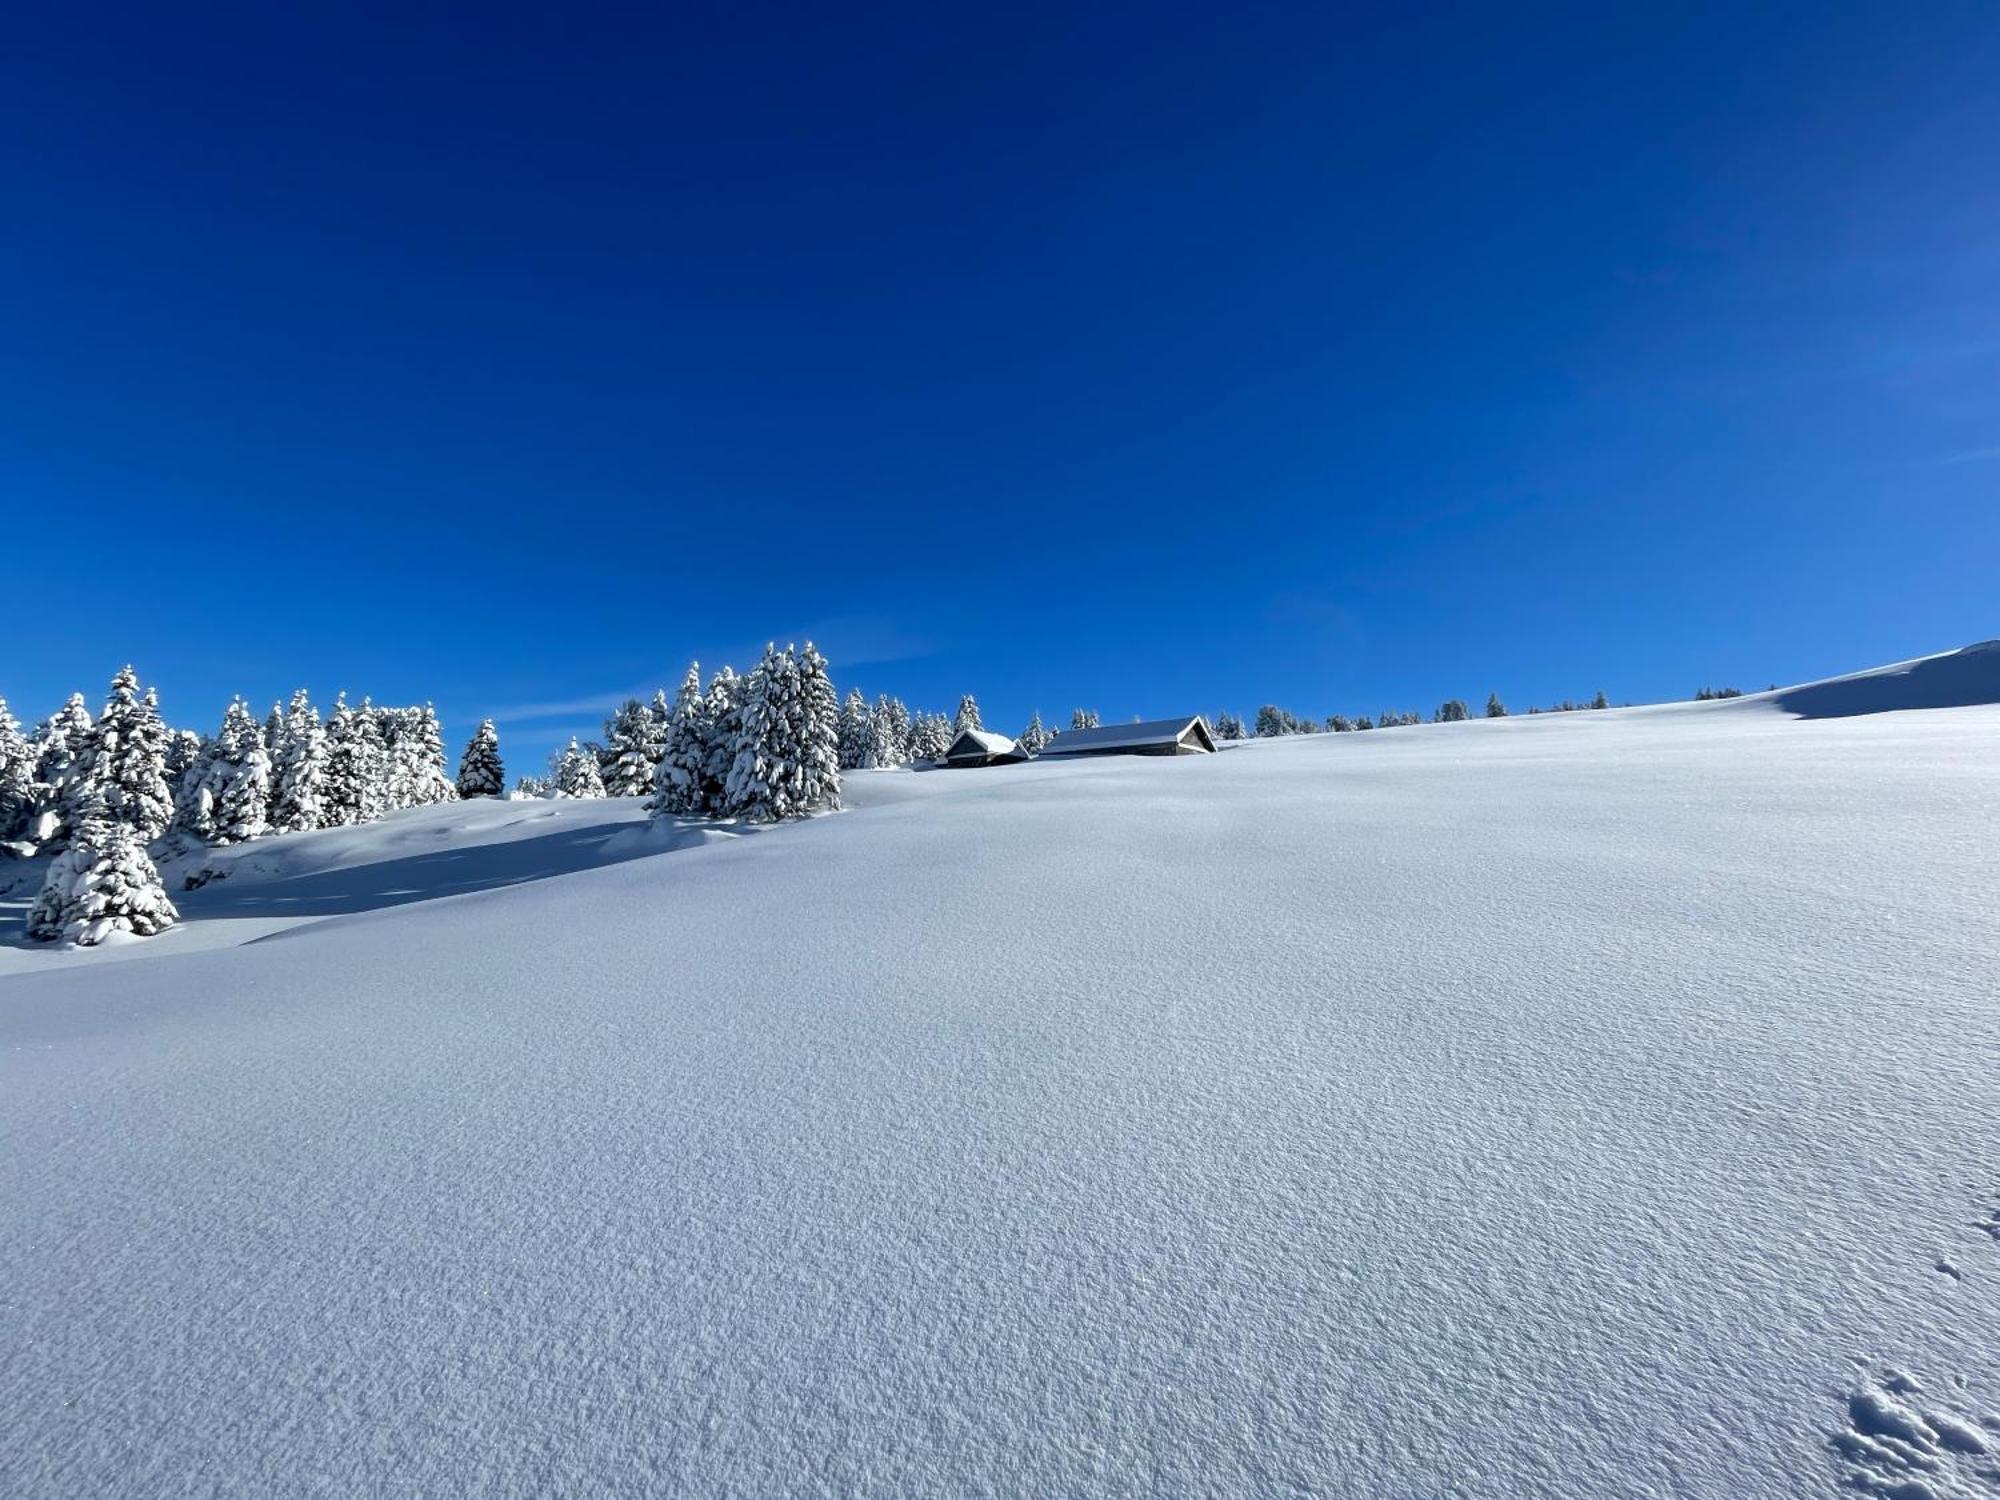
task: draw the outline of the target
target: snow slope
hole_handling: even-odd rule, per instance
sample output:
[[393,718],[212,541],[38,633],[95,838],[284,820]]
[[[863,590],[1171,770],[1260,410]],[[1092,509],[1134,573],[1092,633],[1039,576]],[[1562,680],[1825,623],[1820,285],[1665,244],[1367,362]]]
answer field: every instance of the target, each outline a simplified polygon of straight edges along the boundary
[[855,776],[848,813],[769,831],[642,829],[637,803],[478,804],[245,847],[227,878],[186,896],[184,930],[105,954],[0,956],[0,1493],[1278,1494],[1564,1496],[1994,1493],[2000,1424],[2000,707],[1794,718],[1776,694],[1739,702],[1480,722],[1254,744],[1214,756]]

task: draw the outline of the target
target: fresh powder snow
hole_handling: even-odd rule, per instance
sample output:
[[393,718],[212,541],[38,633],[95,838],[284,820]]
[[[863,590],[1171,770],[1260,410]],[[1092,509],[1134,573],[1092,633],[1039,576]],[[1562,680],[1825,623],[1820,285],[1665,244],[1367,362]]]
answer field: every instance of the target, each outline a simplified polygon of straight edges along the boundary
[[[1872,678],[1721,703],[1507,718],[1230,745],[1217,755],[849,773],[841,812],[778,827],[647,816],[644,798],[437,803],[363,825],[240,843],[162,864],[180,926],[86,951],[27,945],[19,929],[43,865],[0,885],[0,1494],[666,1493],[763,1495],[1974,1496],[2000,1485],[2000,713],[1936,658]],[[1928,683],[1972,705],[1902,711]]]

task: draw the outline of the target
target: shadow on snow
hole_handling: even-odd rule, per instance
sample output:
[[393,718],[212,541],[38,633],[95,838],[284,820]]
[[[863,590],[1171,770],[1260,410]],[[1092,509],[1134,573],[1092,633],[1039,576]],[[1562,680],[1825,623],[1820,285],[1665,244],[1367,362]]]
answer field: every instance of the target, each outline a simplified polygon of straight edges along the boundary
[[1809,684],[1778,692],[1773,700],[1780,707],[1807,719],[1842,717],[1911,709],[1973,706],[2000,702],[2000,639],[1971,645],[1954,652],[1913,662],[1904,670],[1888,670]]
[[[365,912],[516,885],[661,854],[755,831],[754,825],[716,824],[691,820],[660,820],[652,824],[626,820],[566,829],[537,837],[394,856],[380,861],[294,875],[259,875],[247,870],[218,877],[195,891],[183,891],[171,877],[168,890],[184,921],[257,917],[295,918],[304,921]],[[10,891],[0,877],[0,947],[37,948],[25,936],[26,918],[40,884],[39,879],[19,881]]]

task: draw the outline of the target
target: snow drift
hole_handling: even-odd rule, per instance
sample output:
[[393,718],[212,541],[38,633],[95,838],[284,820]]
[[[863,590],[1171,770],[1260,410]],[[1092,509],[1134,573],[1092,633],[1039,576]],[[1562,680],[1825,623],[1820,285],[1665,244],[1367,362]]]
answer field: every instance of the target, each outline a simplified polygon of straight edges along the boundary
[[2000,1091],[1997,708],[1795,719],[1768,702],[1543,716],[1275,741],[1206,756],[851,777],[847,813],[771,830],[642,825],[638,802],[460,804],[234,849],[168,935],[104,952],[0,956],[0,1492],[305,1492],[1578,1495],[1982,1493],[2000,1444]]

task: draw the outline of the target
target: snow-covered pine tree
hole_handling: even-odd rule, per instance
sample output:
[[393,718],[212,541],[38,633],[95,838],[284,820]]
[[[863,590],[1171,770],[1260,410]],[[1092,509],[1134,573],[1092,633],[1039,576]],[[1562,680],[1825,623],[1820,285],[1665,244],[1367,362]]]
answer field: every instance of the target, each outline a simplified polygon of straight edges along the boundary
[[240,697],[232,701],[216,737],[216,756],[212,763],[213,778],[211,784],[213,823],[210,840],[219,844],[249,840],[269,831],[271,766],[261,730]]
[[1604,691],[1600,689],[1595,695],[1589,706],[1592,710],[1605,709],[1609,707],[1608,699]]
[[1101,726],[1098,711],[1082,708],[1073,710],[1070,726],[1072,730],[1096,728]]
[[270,800],[265,809],[266,833],[276,831],[275,810],[278,770],[283,762],[287,729],[284,706],[274,700],[263,722],[260,735],[270,769],[267,791]]
[[1052,733],[1046,729],[1037,709],[1031,713],[1031,719],[1017,738],[1017,743],[1022,750],[1032,755],[1040,752],[1054,737]]
[[983,728],[979,708],[973,695],[969,693],[962,696],[952,722],[954,735],[968,729],[979,730]]
[[690,664],[668,713],[648,811],[659,816],[699,815],[707,811],[703,791],[708,755],[707,733],[708,701],[702,689],[698,662]]
[[1490,718],[1508,717],[1508,710],[1495,693],[1490,693],[1485,710],[1485,717]]
[[322,827],[349,826],[359,821],[360,793],[357,762],[356,716],[347,703],[343,692],[338,694],[325,726],[327,764],[322,786]]
[[728,814],[754,821],[780,821],[839,806],[839,706],[824,660],[809,641],[802,652],[768,646],[764,658],[746,681],[738,721],[736,754],[725,792]]
[[382,742],[381,796],[385,812],[455,799],[455,786],[446,771],[442,732],[433,705],[374,708],[364,701],[364,714],[372,714]]
[[94,946],[116,930],[147,937],[174,925],[178,915],[145,848],[132,826],[113,816],[104,798],[95,798],[83,808],[69,849],[54,860],[28,919],[28,936],[39,941],[71,940],[80,946]]
[[1439,723],[1464,722],[1470,718],[1469,709],[1463,700],[1451,699],[1442,703],[1436,713],[1434,721]]
[[309,831],[325,826],[329,754],[327,735],[305,689],[295,690],[279,733],[271,816],[272,829],[279,833]]
[[900,699],[884,695],[878,698],[871,713],[872,741],[867,765],[879,769],[894,768],[909,764],[911,723],[909,712]]
[[25,834],[34,806],[34,754],[18,722],[11,713],[4,699],[0,699],[0,841],[12,841]]
[[804,812],[842,807],[838,749],[839,725],[839,696],[830,675],[829,664],[810,639],[797,656],[803,717],[800,726],[804,739],[804,754],[800,762],[800,790]]
[[214,801],[212,788],[217,747],[212,737],[202,737],[193,760],[175,783],[173,830],[207,842],[213,831]]
[[414,755],[419,805],[429,805],[456,800],[456,786],[446,769],[446,748],[441,726],[433,704],[427,701],[421,708],[412,710],[414,730]]
[[385,812],[395,811],[418,804],[420,776],[414,744],[414,727],[409,721],[410,710],[397,707],[375,707],[364,699],[363,713],[374,720],[382,744],[381,793]]
[[324,827],[348,826],[370,822],[381,816],[385,809],[383,748],[374,714],[366,699],[360,709],[349,708],[342,693],[338,697],[327,727],[327,766],[322,797]]
[[370,697],[365,694],[361,704],[355,712],[354,736],[358,748],[356,762],[364,771],[360,812],[356,821],[366,823],[378,820],[394,809],[390,799],[392,776],[382,711],[375,708]]
[[1222,711],[1217,714],[1212,727],[1217,740],[1242,740],[1248,738],[1248,732],[1243,720],[1231,711]]
[[504,769],[499,747],[499,739],[492,719],[482,721],[463,751],[456,786],[460,798],[500,797],[505,789]]
[[546,799],[555,796],[554,784],[550,778],[523,774],[518,778],[510,800]]
[[41,725],[33,742],[35,757],[35,807],[30,817],[28,836],[44,853],[58,851],[64,847],[71,829],[65,813],[71,805],[66,793],[87,745],[93,721],[81,693],[74,693],[60,710]]
[[86,733],[64,792],[66,822],[79,827],[85,805],[101,806],[104,815],[131,828],[142,844],[161,836],[171,822],[173,809],[165,769],[165,731],[153,698],[141,696],[135,672],[129,664],[115,674],[103,711]]
[[164,762],[170,790],[177,800],[183,779],[200,755],[203,743],[202,735],[187,729],[170,729],[167,734]]
[[379,707],[372,704],[372,696],[365,696],[356,712],[357,728],[364,724],[370,725],[379,748],[376,758],[375,782],[380,808],[379,816],[408,806],[411,791],[405,769],[397,752],[397,742],[401,733],[400,710],[393,707]]
[[603,798],[605,793],[595,753],[572,737],[567,747],[553,756],[551,765],[552,779],[557,794],[573,798]]
[[672,707],[663,689],[656,691],[648,707],[648,727],[646,739],[646,750],[649,767],[647,787],[650,791],[651,780],[664,756],[672,717]]
[[871,711],[860,689],[851,689],[840,709],[838,723],[838,766],[843,771],[860,769],[870,764],[874,743],[874,727]]
[[914,763],[930,763],[942,759],[949,749],[955,735],[950,720],[940,713],[918,713],[913,721],[910,740],[910,758]]
[[707,691],[707,704],[704,725],[704,752],[702,790],[702,811],[708,816],[723,816],[727,808],[727,787],[742,729],[742,703],[746,682],[735,674],[732,667],[725,665],[710,681]]
[[652,756],[652,716],[647,706],[635,698],[628,698],[604,724],[605,740],[599,759],[599,771],[604,795],[616,797],[645,795],[650,789],[655,768]]

